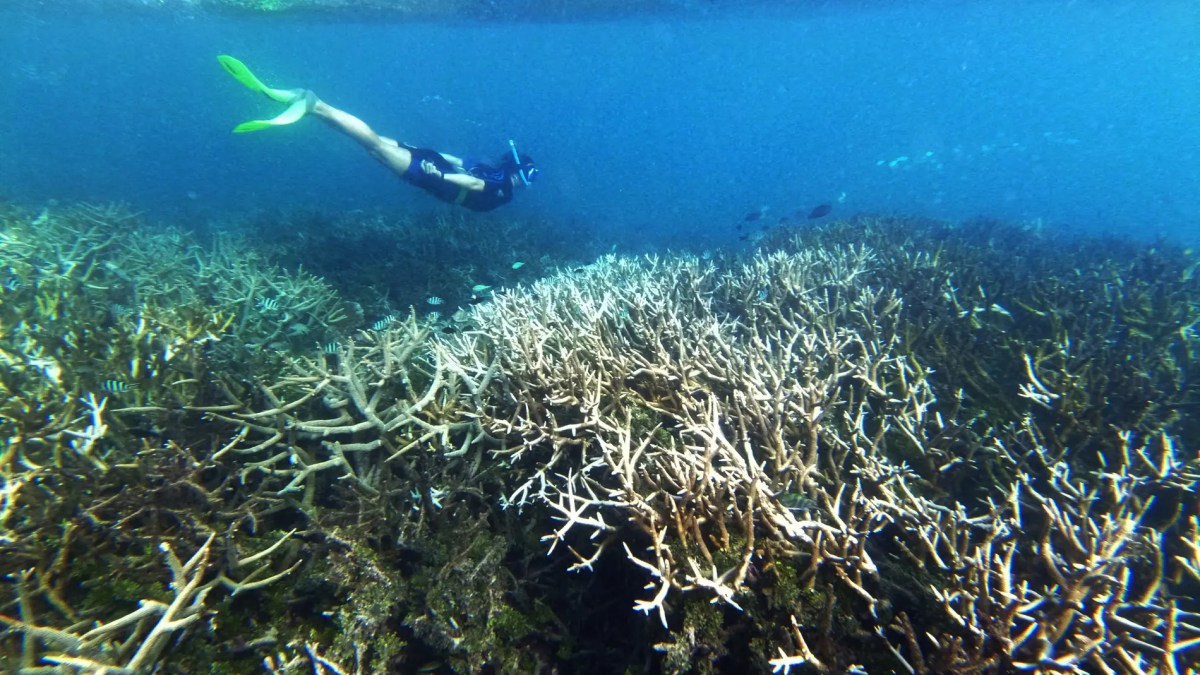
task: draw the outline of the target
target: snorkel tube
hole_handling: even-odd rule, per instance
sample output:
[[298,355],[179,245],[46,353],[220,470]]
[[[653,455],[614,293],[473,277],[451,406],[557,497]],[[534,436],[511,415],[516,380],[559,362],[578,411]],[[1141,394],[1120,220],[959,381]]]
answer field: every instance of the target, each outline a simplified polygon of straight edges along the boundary
[[528,172],[522,167],[522,163],[518,153],[515,147],[515,142],[510,138],[509,144],[518,174],[522,182],[526,187],[530,186],[537,173],[537,169],[531,167]]

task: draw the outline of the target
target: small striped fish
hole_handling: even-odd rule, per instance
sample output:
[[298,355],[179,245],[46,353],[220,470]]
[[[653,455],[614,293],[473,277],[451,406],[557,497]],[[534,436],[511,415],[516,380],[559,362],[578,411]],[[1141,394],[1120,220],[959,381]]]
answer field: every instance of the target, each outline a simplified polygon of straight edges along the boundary
[[378,331],[383,330],[396,320],[396,315],[390,314],[372,324],[372,329]]
[[273,311],[279,309],[280,305],[277,299],[273,298],[260,298],[258,304],[259,310]]
[[102,389],[110,393],[122,393],[127,392],[135,388],[137,385],[132,385],[120,380],[112,379],[108,379],[103,382],[101,386]]
[[436,296],[432,296],[428,298],[427,297],[426,302],[430,305],[436,306],[444,304],[443,298]]
[[327,354],[337,354],[340,349],[340,343],[336,342],[329,342],[324,345],[322,351]]

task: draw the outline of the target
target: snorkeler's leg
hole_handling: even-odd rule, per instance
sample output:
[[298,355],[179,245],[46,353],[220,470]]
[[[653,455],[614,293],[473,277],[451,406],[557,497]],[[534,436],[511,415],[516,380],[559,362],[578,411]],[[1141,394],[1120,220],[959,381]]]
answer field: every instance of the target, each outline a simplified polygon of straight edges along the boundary
[[412,156],[409,150],[398,144],[395,140],[378,135],[361,119],[318,100],[314,106],[312,112],[343,133],[349,136],[365,148],[377,159],[398,174],[403,174],[411,164]]
[[[462,158],[443,152],[437,153],[444,159],[457,171],[462,169],[464,161]],[[394,139],[384,136],[380,136],[381,141],[385,144],[392,147],[404,149],[411,151],[412,146],[407,144],[401,143]]]

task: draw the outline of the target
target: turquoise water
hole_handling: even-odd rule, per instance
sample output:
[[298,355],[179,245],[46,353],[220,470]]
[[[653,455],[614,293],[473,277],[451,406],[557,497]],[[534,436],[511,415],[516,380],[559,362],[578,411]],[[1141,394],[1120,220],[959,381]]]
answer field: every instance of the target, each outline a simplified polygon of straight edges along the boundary
[[351,143],[312,119],[285,129],[234,137],[232,125],[276,110],[238,85],[215,64],[218,52],[237,55],[273,86],[308,86],[332,104],[358,115],[381,133],[447,152],[493,158],[513,139],[541,164],[543,180],[506,212],[561,221],[564,232],[593,228],[616,243],[685,241],[706,246],[737,242],[732,226],[748,211],[764,210],[772,223],[829,202],[837,215],[881,211],[955,219],[982,216],[1195,240],[1200,212],[1200,117],[1200,9],[1192,2],[874,3],[857,8],[823,2],[797,6],[745,5],[721,12],[704,3],[682,4],[676,13],[579,20],[486,20],[468,16],[457,22],[406,22],[375,17],[234,17],[193,9],[71,14],[22,3],[0,13],[0,195],[32,205],[50,199],[123,200],[183,222],[259,207],[426,210],[441,206],[388,174]]

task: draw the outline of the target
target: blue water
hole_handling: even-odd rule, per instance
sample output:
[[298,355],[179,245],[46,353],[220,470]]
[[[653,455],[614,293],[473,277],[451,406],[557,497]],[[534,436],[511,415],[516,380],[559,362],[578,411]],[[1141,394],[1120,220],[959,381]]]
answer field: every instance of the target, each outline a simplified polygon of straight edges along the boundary
[[216,54],[233,53],[273,86],[310,87],[329,103],[360,116],[382,134],[454,154],[499,156],[510,137],[543,168],[542,180],[502,214],[543,218],[621,241],[689,242],[705,246],[736,242],[733,226],[746,212],[766,209],[766,223],[831,202],[837,215],[879,211],[956,219],[984,216],[1200,242],[1200,2],[1165,0],[1152,2],[1054,2],[790,3],[715,11],[709,2],[681,3],[677,13],[591,20],[418,22],[318,18],[234,17],[193,10],[73,15],[28,5],[0,11],[0,196],[33,205],[48,200],[127,201],[164,219],[197,222],[257,208],[304,207],[427,211],[445,207],[392,176],[350,141],[312,118],[287,128],[242,135],[228,132],[240,121],[277,114],[278,107],[242,88],[216,65]]

